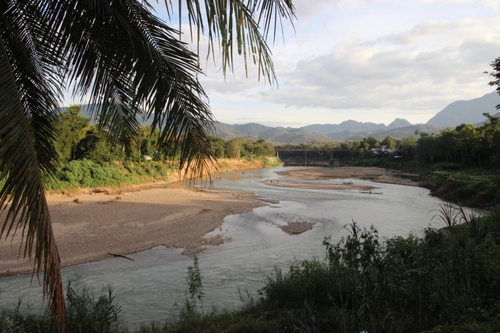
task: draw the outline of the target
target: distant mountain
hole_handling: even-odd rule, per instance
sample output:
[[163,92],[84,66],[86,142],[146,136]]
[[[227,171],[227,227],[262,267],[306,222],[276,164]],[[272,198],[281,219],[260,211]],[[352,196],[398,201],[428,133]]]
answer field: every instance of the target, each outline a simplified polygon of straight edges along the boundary
[[363,131],[382,130],[387,127],[382,123],[378,124],[371,122],[360,122],[352,120],[348,120],[338,124],[315,124],[302,127],[313,132],[328,134],[342,132],[351,130],[357,132]]
[[412,124],[406,120],[404,119],[396,118],[393,122],[389,124],[386,128],[388,130],[412,126]]
[[[318,129],[323,131],[342,128],[335,125],[312,125],[299,128],[269,127],[257,124],[232,125],[216,122],[216,134],[226,140],[237,137],[243,137],[247,139],[251,139],[262,138],[269,142],[276,143],[300,143],[325,142],[343,140],[360,140],[371,136],[381,140],[388,136],[392,136],[399,139],[405,138],[409,136],[416,136],[415,131],[430,133],[439,133],[441,129],[437,127],[423,124],[413,125],[405,120],[401,119],[397,119],[388,126],[382,124],[366,123],[360,123],[352,120],[341,123],[354,124],[354,129],[346,127],[348,129],[327,134],[317,131],[309,130],[312,128]],[[358,130],[361,128],[367,128],[367,130]],[[400,124],[403,127],[396,127]]]
[[334,133],[329,134],[328,137],[333,140],[362,140],[363,138],[372,137],[382,140],[388,136],[400,139],[406,138],[410,136],[419,137],[415,133],[417,130],[420,133],[439,133],[441,130],[441,128],[433,126],[422,124],[411,125],[409,122],[409,126],[402,127],[389,129],[385,130],[367,131],[356,132],[351,130],[346,131],[342,132]]
[[303,127],[301,128],[268,127],[260,124],[252,123],[240,125],[231,125],[219,122],[215,122],[216,135],[225,139],[226,140],[237,137],[242,137],[248,139],[253,139],[262,138],[269,142],[280,143],[307,143],[315,141],[330,141],[332,140],[322,133],[313,132]]
[[[327,142],[343,140],[361,140],[370,136],[381,140],[388,136],[401,139],[411,136],[417,137],[416,132],[425,133],[439,133],[442,128],[455,127],[463,123],[481,126],[486,120],[482,113],[488,112],[495,116],[500,116],[496,109],[496,105],[500,104],[500,97],[495,91],[482,97],[468,101],[457,101],[450,104],[426,123],[413,125],[404,119],[397,118],[388,125],[350,120],[344,121],[339,124],[314,124],[299,128],[281,127],[270,127],[256,123],[240,124],[232,125],[219,122],[215,123],[216,136],[221,137],[226,140],[238,137],[249,139],[262,138],[269,142],[276,143],[300,143]],[[90,107],[82,104],[82,115],[89,116]]]
[[496,107],[500,102],[500,97],[496,91],[491,93],[487,94],[482,97],[466,101],[457,101],[450,104],[428,121],[428,122],[425,124],[444,128],[449,127],[455,127],[463,123],[470,124],[474,124],[483,122],[487,119],[483,115],[483,113],[488,113],[493,114],[497,113]]

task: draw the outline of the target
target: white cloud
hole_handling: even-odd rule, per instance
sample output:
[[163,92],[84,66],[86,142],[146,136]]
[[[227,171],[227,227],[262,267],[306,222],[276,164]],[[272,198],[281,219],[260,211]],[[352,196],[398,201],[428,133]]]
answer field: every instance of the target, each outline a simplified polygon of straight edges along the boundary
[[458,4],[465,5],[478,5],[482,6],[496,10],[500,8],[500,3],[496,0],[423,0],[424,3],[429,4],[442,3],[448,5]]
[[389,123],[397,117],[405,118],[411,122],[425,122],[447,105],[455,100],[476,98],[494,90],[488,84],[490,78],[482,72],[491,70],[490,63],[500,55],[500,24],[499,1],[479,0],[407,0],[403,1],[389,0],[294,0],[298,19],[293,30],[287,25],[285,45],[279,40],[272,48],[280,89],[273,89],[263,81],[258,81],[256,67],[249,66],[247,79],[242,58],[236,58],[235,71],[224,78],[220,70],[220,63],[214,67],[210,61],[206,67],[203,52],[201,59],[207,75],[200,79],[209,96],[213,111],[218,120],[231,123],[255,121],[265,124],[303,125],[313,123],[337,123],[349,119]]
[[293,70],[281,71],[280,77],[287,87],[277,92],[263,92],[262,96],[266,101],[299,107],[320,107],[334,109],[373,108],[393,108],[423,110],[449,103],[463,96],[474,98],[492,90],[487,84],[488,80],[482,72],[489,69],[489,64],[497,57],[500,46],[500,39],[496,38],[499,34],[500,18],[474,20],[470,19],[444,23],[426,22],[406,31],[392,34],[368,42],[358,41],[335,45],[331,52],[319,56],[299,60]]

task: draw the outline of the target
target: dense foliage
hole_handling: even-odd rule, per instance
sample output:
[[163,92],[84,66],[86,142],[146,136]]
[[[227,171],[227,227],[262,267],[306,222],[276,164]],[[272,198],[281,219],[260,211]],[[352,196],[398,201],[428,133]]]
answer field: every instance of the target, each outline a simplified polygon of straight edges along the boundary
[[332,150],[336,152],[334,158],[338,158],[343,163],[364,163],[381,164],[392,163],[388,160],[396,158],[401,161],[432,165],[440,163],[445,163],[456,168],[477,168],[494,169],[500,167],[500,118],[494,117],[485,112],[485,121],[483,125],[477,126],[469,124],[458,125],[455,129],[447,128],[437,135],[417,132],[412,136],[400,140],[390,136],[380,140],[373,137],[364,138],[359,141],[346,141],[338,143],[322,144],[281,145],[276,148],[307,149],[315,150]]
[[[63,111],[55,122],[59,135],[54,143],[57,153],[60,157],[60,161],[56,166],[53,178],[47,180],[45,186],[47,190],[117,186],[125,184],[136,184],[158,180],[165,180],[167,176],[175,173],[173,164],[168,161],[175,161],[178,156],[172,154],[171,147],[159,142],[160,132],[148,126],[140,127],[135,136],[122,136],[112,140],[107,136],[107,132],[99,129],[98,125],[91,125],[91,119],[81,115],[81,105],[73,105]],[[235,138],[227,141],[219,137],[210,137],[210,144],[214,158],[240,158],[251,159],[275,155],[274,146],[262,139],[257,140],[240,138]]]
[[[115,297],[110,287],[96,299],[93,291],[81,284],[78,276],[68,282],[66,290],[66,302],[70,332],[107,333],[123,333],[128,332],[127,326],[119,316],[121,309],[114,302]],[[0,309],[0,333],[29,332],[52,333],[57,332],[57,322],[55,317],[48,311],[41,313],[28,309],[22,309],[21,301],[15,309]]]
[[[453,224],[447,233],[432,229],[427,229],[423,238],[412,236],[406,238],[396,237],[381,242],[375,229],[360,230],[354,222],[350,227],[350,235],[337,244],[325,243],[328,252],[326,261],[308,261],[295,265],[285,275],[278,271],[263,289],[266,303],[274,305],[288,313],[289,327],[307,327],[312,331],[361,332],[421,332],[439,326],[450,327],[442,331],[465,331],[467,327],[489,327],[485,331],[496,331],[499,327],[498,311],[500,304],[499,293],[500,245],[498,216],[488,217],[481,221],[462,213],[457,216],[464,225],[458,226]],[[454,216],[444,216],[452,220]]]
[[[108,137],[107,132],[99,129],[99,124],[91,125],[91,119],[85,117],[80,113],[81,105],[72,105],[61,113],[55,124],[58,129],[59,134],[55,143],[58,155],[62,161],[89,159],[96,163],[101,164],[112,161],[123,161],[127,160],[136,161],[144,160],[144,156],[149,156],[152,160],[161,161],[177,157],[177,153],[173,152],[171,148],[160,140],[160,131],[149,126],[140,126],[135,135],[112,138]],[[211,137],[210,142],[212,153],[215,158],[236,158],[262,156],[273,156],[275,152],[273,145],[260,138],[256,140],[239,137],[227,141],[219,137]]]

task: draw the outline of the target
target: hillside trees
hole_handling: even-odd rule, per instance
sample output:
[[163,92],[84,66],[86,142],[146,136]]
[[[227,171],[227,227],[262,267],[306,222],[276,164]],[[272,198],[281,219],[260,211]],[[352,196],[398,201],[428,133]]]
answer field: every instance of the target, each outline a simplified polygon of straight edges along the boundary
[[270,156],[274,155],[274,148],[272,144],[266,142],[263,138],[260,138],[256,140],[247,140],[244,144],[244,148],[246,152],[246,155],[249,155],[250,157],[255,156]]
[[398,155],[403,156],[408,160],[413,160],[415,156],[416,152],[417,144],[417,140],[414,136],[409,136],[409,137],[402,139],[399,143],[397,147]]
[[92,126],[86,133],[85,137],[80,140],[77,145],[76,150],[75,159],[87,159],[95,161],[99,163],[108,163],[118,158],[118,153],[107,137],[107,133],[99,130],[96,126]]
[[244,140],[244,139],[240,137],[238,138],[234,138],[227,141],[225,150],[226,150],[227,155],[226,156],[230,158],[240,158],[242,155]]
[[462,124],[453,129],[449,128],[436,135],[429,135],[423,132],[418,140],[417,153],[421,162],[428,163],[453,163],[458,164],[462,167],[471,167],[496,168],[500,166],[500,161],[499,157],[500,151],[500,119],[485,113],[487,121],[484,125],[478,127],[468,124]]
[[[202,170],[212,161],[209,135],[212,127],[212,117],[203,88],[197,78],[201,71],[196,53],[180,39],[183,34],[155,16],[152,5],[144,0],[117,1],[39,0],[6,0],[0,2],[0,115],[2,126],[0,133],[0,181],[5,183],[0,190],[0,207],[5,213],[5,220],[0,231],[0,237],[7,237],[22,228],[24,241],[21,250],[25,257],[33,257],[36,271],[44,271],[43,289],[57,316],[60,332],[68,332],[60,266],[60,260],[52,228],[50,215],[44,192],[44,182],[53,174],[55,162],[58,158],[54,145],[56,134],[54,124],[65,87],[70,86],[75,96],[87,97],[101,126],[108,131],[111,139],[132,135],[137,131],[137,115],[141,114],[152,120],[153,127],[161,130],[158,143],[168,143],[172,152],[178,153],[181,167]],[[281,20],[293,20],[294,10],[291,0],[239,1],[187,0],[177,2],[179,11],[187,4],[188,29],[192,34],[194,40],[199,42],[204,33],[210,47],[209,52],[220,52],[222,72],[234,69],[234,54],[242,55],[243,62],[253,61],[260,75],[273,84],[276,79],[266,39],[269,33],[280,28]],[[173,15],[176,8],[170,1],[164,1],[168,15]]]
[[391,136],[387,136],[387,137],[383,139],[380,143],[380,145],[385,146],[390,149],[396,148],[400,140],[397,139]]
[[458,150],[459,148],[460,163],[465,164],[473,164],[474,162],[473,158],[474,152],[474,148],[477,144],[478,137],[477,136],[477,130],[475,126],[470,124],[462,124],[456,127],[456,134],[455,138],[457,142]]
[[217,158],[223,158],[226,156],[225,149],[225,140],[219,137],[212,137],[211,140],[211,145],[214,157]]
[[[159,144],[160,131],[150,126],[138,126],[136,133],[132,136],[123,135],[111,141],[108,131],[100,129],[99,125],[90,125],[90,119],[85,117],[80,112],[83,106],[74,104],[61,113],[55,124],[60,133],[55,144],[55,149],[60,157],[60,162],[66,162],[86,159],[102,165],[114,161],[143,161],[145,155],[150,156],[154,161],[168,162],[168,154],[175,158],[176,152],[172,152],[171,147],[166,143]],[[210,137],[210,143],[213,158],[236,157],[246,157],[275,156],[274,146],[262,138],[256,140],[239,137],[225,141],[222,137]]]
[[59,133],[56,141],[55,139],[55,146],[59,154],[59,158],[64,161],[70,160],[76,158],[76,152],[77,144],[86,136],[86,132],[91,128],[90,119],[85,117],[80,114],[81,109],[81,105],[72,105],[64,112],[60,113],[59,120],[56,124],[56,128]]

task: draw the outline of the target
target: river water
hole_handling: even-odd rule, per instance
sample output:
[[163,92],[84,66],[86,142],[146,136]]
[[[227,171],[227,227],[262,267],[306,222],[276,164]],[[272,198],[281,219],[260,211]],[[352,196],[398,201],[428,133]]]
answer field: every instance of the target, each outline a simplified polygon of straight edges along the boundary
[[[429,195],[429,190],[418,187],[374,183],[367,180],[343,179],[358,184],[366,184],[378,187],[382,195],[370,195],[355,191],[280,188],[261,184],[261,180],[278,180],[282,178],[274,172],[283,168],[273,168],[222,174],[220,180],[215,181],[215,189],[250,191],[263,199],[278,200],[278,203],[254,209],[251,213],[227,216],[221,228],[213,231],[209,236],[220,235],[232,238],[230,242],[210,248],[198,255],[203,282],[203,308],[209,312],[213,306],[220,308],[231,308],[242,305],[241,299],[258,298],[258,289],[263,286],[266,279],[277,268],[285,269],[295,262],[303,259],[324,258],[325,252],[322,242],[327,235],[335,242],[349,233],[344,226],[355,220],[361,228],[373,225],[378,229],[380,237],[406,236],[410,233],[421,235],[426,227],[444,227],[440,218],[433,218],[443,201]],[[117,304],[121,306],[123,316],[132,330],[152,321],[163,321],[177,315],[187,296],[187,267],[193,264],[193,258],[181,254],[182,250],[162,247],[157,247],[149,250],[129,255],[134,261],[119,258],[115,258],[64,268],[63,273],[65,281],[78,275],[81,283],[93,289],[96,296],[110,285],[116,297]],[[36,282],[28,289],[31,275],[0,278],[0,306],[13,307],[21,297],[24,304],[40,304],[41,292]],[[313,228],[299,235],[289,235],[277,227],[299,221],[314,222]],[[340,180],[323,180],[318,182],[340,183]]]

